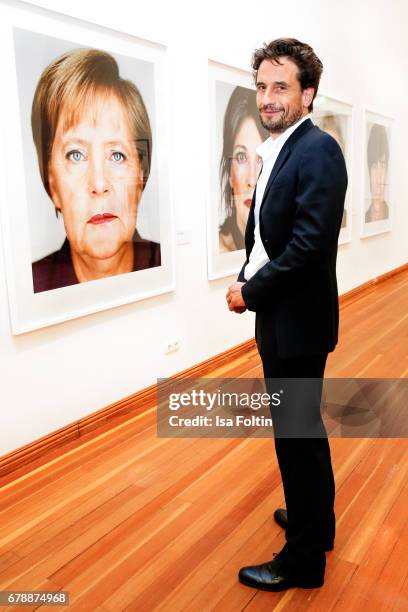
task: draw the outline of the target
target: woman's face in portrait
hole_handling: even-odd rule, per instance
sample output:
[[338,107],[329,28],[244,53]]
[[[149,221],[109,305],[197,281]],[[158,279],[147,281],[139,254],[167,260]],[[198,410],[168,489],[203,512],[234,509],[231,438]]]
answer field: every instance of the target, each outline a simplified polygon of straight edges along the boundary
[[77,123],[64,129],[64,114],[60,116],[52,148],[49,166],[49,181],[51,197],[56,208],[62,212],[66,233],[72,250],[86,258],[106,259],[117,254],[126,243],[131,242],[136,223],[137,211],[143,188],[143,175],[135,141],[122,105],[115,96],[97,97],[92,107],[86,108]]
[[230,175],[229,179],[233,194],[233,201],[236,211],[237,224],[241,233],[244,234],[252,199],[253,194],[258,176],[261,169],[262,159],[256,154],[256,149],[262,142],[262,140],[254,120],[248,116],[241,124],[237,132],[234,142],[232,155]]
[[325,128],[325,132],[334,138],[339,145],[342,150],[343,150],[343,147],[340,134],[339,131],[333,128]]
[[387,164],[384,153],[380,160],[372,164],[371,164],[369,173],[370,181],[371,198],[379,202],[384,202],[385,189],[386,185]]

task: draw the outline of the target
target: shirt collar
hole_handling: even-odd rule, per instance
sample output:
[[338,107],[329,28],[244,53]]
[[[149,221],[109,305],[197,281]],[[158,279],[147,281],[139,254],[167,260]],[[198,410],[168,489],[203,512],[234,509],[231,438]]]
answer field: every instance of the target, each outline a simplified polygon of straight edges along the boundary
[[281,134],[275,139],[273,139],[270,137],[260,145],[256,150],[257,154],[261,157],[264,162],[273,155],[279,152],[292,133],[305,121],[311,117],[311,113],[309,113],[294,124],[288,128]]

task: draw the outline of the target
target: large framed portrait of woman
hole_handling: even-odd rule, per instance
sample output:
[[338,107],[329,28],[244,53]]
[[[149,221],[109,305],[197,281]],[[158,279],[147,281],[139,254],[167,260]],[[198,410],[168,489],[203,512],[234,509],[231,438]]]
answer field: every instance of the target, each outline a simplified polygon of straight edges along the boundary
[[209,96],[209,131],[210,171],[207,210],[207,233],[208,277],[214,279],[237,274],[245,261],[244,238],[246,224],[257,178],[261,169],[261,161],[255,149],[270,136],[260,123],[256,102],[256,94],[252,76],[249,72],[210,61],[208,68]]
[[361,208],[361,238],[379,234],[390,231],[392,227],[392,220],[393,204],[391,192],[392,186],[392,119],[380,114],[366,110],[364,119],[363,160],[364,192],[364,202]]
[[348,186],[346,194],[344,211],[341,226],[339,237],[339,244],[347,243],[351,241],[352,220],[352,197],[351,193],[352,183],[352,153],[353,135],[352,106],[349,104],[328,96],[322,94],[318,94],[315,99],[313,104],[314,108],[312,117],[315,125],[332,136],[338,143],[342,151],[345,158],[348,176]]
[[17,334],[171,291],[174,287],[172,231],[173,218],[169,193],[166,86],[166,47],[31,7],[23,8],[0,5],[1,95],[1,214],[12,332]]

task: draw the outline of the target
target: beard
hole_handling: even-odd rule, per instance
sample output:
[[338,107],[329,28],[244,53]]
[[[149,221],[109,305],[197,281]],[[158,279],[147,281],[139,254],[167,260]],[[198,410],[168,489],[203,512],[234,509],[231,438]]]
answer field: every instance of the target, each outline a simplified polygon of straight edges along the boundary
[[279,110],[283,112],[277,117],[272,117],[264,118],[260,113],[260,121],[263,127],[271,134],[282,133],[287,129],[296,123],[302,116],[302,108],[300,107],[289,109],[285,113],[284,109],[274,109],[273,106],[271,110]]

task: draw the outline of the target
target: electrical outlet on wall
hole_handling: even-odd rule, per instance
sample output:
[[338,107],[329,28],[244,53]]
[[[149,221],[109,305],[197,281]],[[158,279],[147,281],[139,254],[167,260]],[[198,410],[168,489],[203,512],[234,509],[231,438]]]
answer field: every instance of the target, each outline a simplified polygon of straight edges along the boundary
[[168,342],[165,347],[165,353],[167,354],[175,352],[179,350],[179,341],[177,340],[172,340]]
[[176,232],[176,244],[180,246],[181,245],[186,245],[191,243],[191,233],[189,230],[181,229]]

